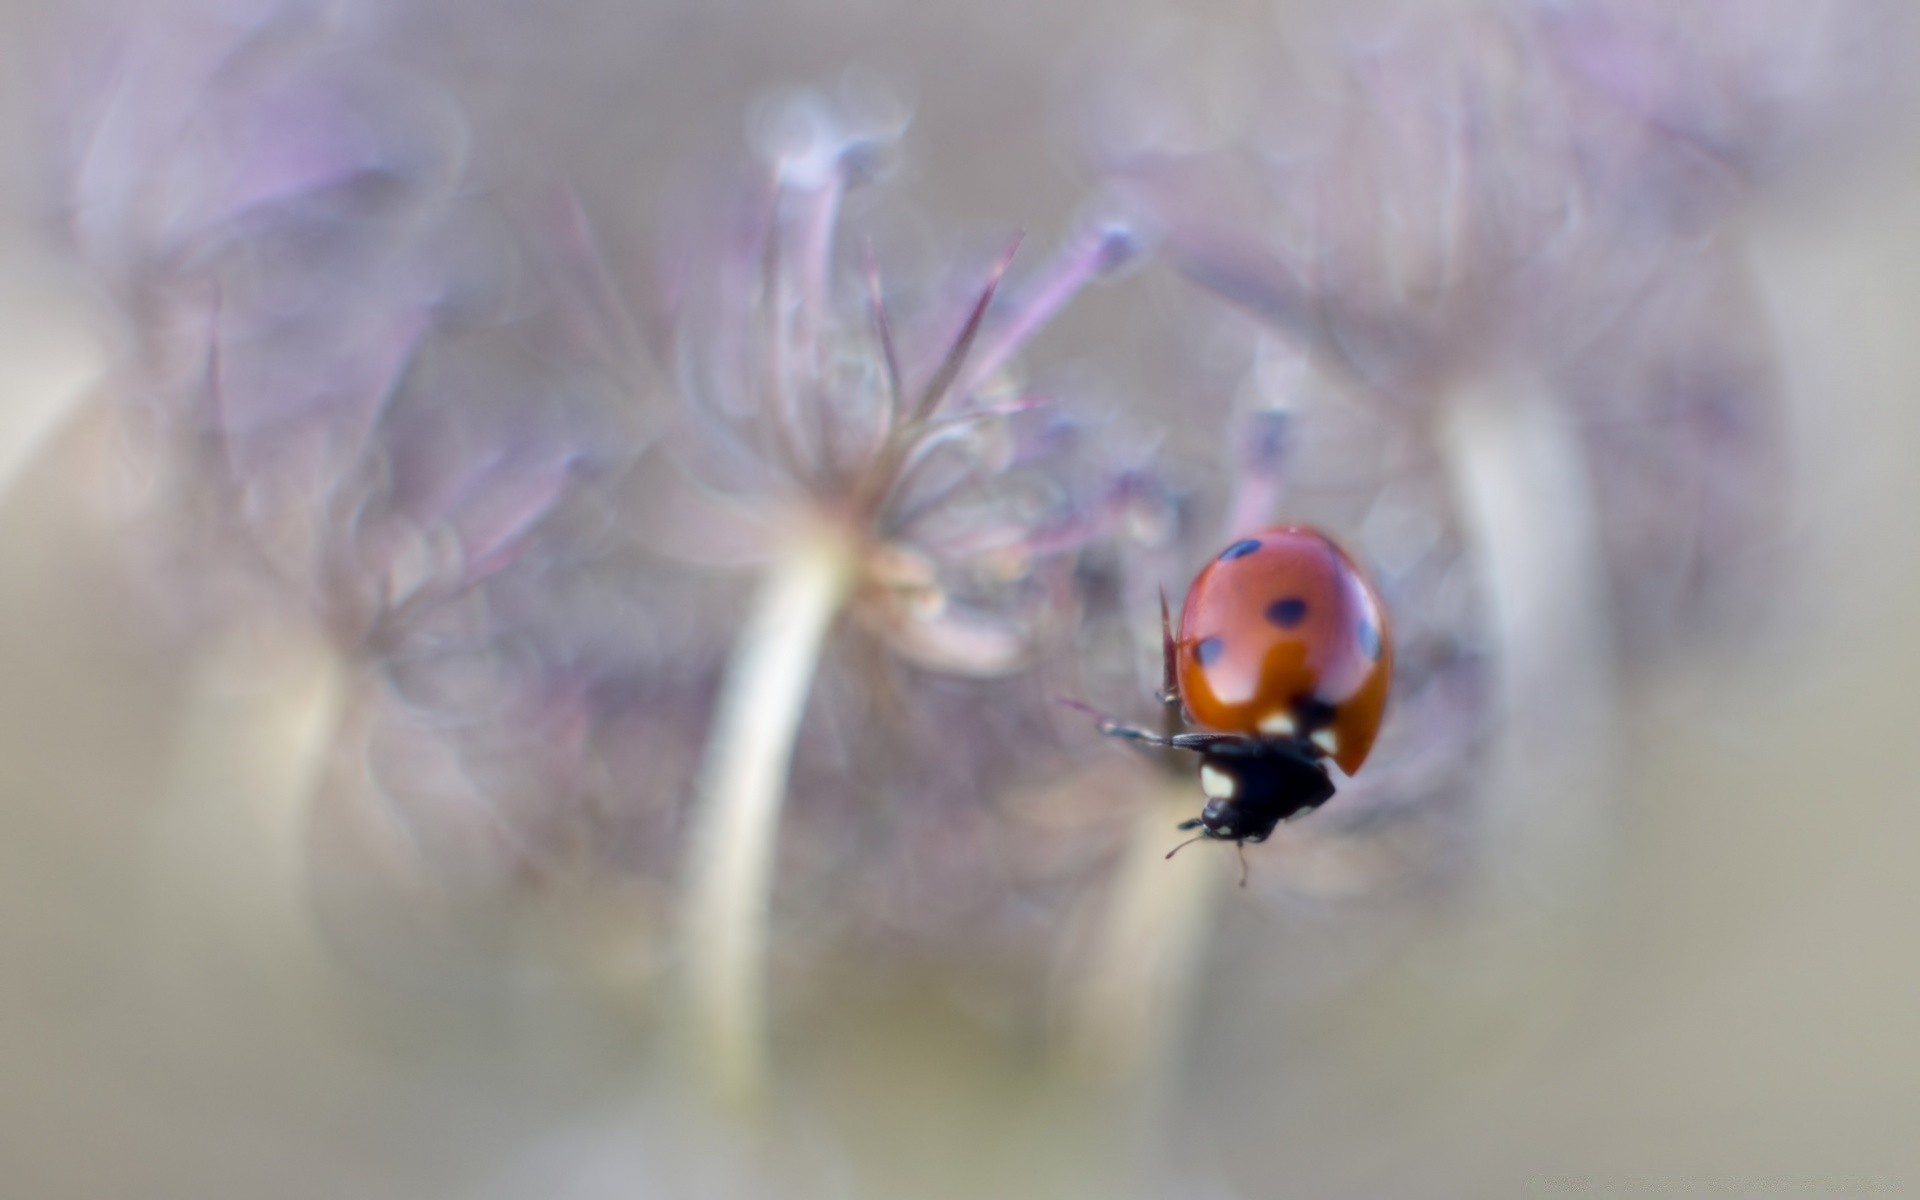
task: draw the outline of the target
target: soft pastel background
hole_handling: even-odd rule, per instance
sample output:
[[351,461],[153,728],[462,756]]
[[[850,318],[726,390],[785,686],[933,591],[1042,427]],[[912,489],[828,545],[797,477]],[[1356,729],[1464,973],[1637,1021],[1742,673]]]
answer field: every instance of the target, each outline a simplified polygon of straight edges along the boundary
[[[1920,958],[1914,686],[1920,675],[1920,403],[1920,152],[1893,140],[1831,177],[1788,179],[1743,214],[1790,394],[1792,488],[1770,618],[1757,630],[1629,673],[1622,686],[1621,845],[1592,906],[1521,960],[1482,1014],[1441,953],[1414,947],[1328,1012],[1288,1023],[1288,1047],[1259,1039],[1261,997],[1289,937],[1339,938],[1339,917],[1234,909],[1204,985],[1197,1042],[1179,1086],[1249,1139],[1215,1168],[1177,1159],[1166,1179],[1131,1178],[1143,1195],[1905,1195],[1920,1186]],[[68,399],[91,388],[110,351],[96,307],[47,243],[29,82],[51,54],[39,6],[11,5],[0,53],[0,608],[0,1194],[25,1197],[633,1196],[771,1192],[734,1142],[643,1086],[651,1064],[612,988],[526,988],[462,1003],[370,984],[341,970],[304,921],[283,799],[260,794],[277,754],[313,734],[298,655],[249,660],[250,686],[208,699],[208,667],[159,643],[119,548],[112,423]],[[915,81],[929,191],[945,210],[1003,220],[1061,221],[1081,192],[1048,126],[1062,56],[1101,5],[1044,6],[662,5],[644,14],[579,4],[493,67],[552,82],[510,126],[525,138],[561,137],[584,110],[633,123],[631,156],[609,174],[737,138],[740,106],[765,82],[812,78],[859,59]],[[1027,1056],[907,988],[813,1027],[790,1056],[792,1125],[783,1135],[793,1195],[1089,1195],[1116,1184],[1127,1133],[1035,1076]],[[1283,1086],[1295,1063],[1340,1087],[1303,1097]],[[1068,341],[1097,345],[1099,304],[1075,314]]]

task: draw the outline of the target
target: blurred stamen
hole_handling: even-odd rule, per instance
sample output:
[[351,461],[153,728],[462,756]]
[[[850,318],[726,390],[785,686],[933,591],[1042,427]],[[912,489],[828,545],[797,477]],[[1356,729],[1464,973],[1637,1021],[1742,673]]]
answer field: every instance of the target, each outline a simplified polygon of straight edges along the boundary
[[974,357],[962,385],[962,390],[990,377],[1090,283],[1132,257],[1135,245],[1130,231],[1116,226],[1102,230],[1076,251],[1070,251],[1057,258],[1003,325],[996,328]]
[[[988,309],[1021,241],[1016,237],[992,267],[987,281],[948,353],[927,384],[916,405],[911,424],[920,425],[932,416],[961,373],[979,333]],[[973,377],[978,378],[980,373],[976,370]]]
[[881,407],[885,417],[880,434],[882,442],[889,435],[905,404],[905,394],[897,351],[883,300],[878,266],[871,243],[865,247],[865,274],[869,290],[870,310],[876,336],[881,347],[888,380],[888,404]]
[[[817,372],[821,364],[817,361],[822,315],[826,305],[828,280],[841,199],[845,189],[845,172],[837,166],[824,172],[811,166],[806,173],[814,178],[811,187],[783,186],[782,200],[791,206],[790,219],[798,231],[794,278],[797,294],[793,317],[792,342],[798,352],[815,356],[814,361],[798,364],[806,371]],[[789,179],[783,176],[782,185],[789,185]]]

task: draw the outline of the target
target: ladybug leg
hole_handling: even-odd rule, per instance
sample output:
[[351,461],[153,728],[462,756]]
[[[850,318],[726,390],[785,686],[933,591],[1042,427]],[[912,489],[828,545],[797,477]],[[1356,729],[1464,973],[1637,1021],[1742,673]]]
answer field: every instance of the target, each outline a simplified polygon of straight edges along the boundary
[[1176,721],[1180,715],[1181,702],[1178,691],[1175,642],[1171,629],[1169,604],[1166,593],[1163,588],[1160,592],[1160,608],[1163,650],[1163,673],[1161,686],[1156,699],[1169,710],[1169,721]]
[[1170,611],[1166,594],[1163,588],[1160,593],[1162,636],[1162,680],[1156,698],[1163,707],[1162,732],[1154,733],[1142,727],[1118,721],[1078,701],[1063,698],[1061,702],[1096,719],[1101,734],[1120,738],[1142,746],[1203,750],[1214,744],[1220,735],[1182,733],[1185,725],[1182,701],[1178,693],[1175,643],[1171,630]]
[[1198,751],[1212,751],[1228,745],[1244,745],[1247,740],[1244,735],[1236,734],[1206,733],[1184,733],[1165,738],[1166,744],[1174,748]]
[[1142,727],[1103,717],[1099,719],[1097,727],[1100,733],[1106,736],[1114,737],[1140,745],[1158,747],[1172,747],[1176,745],[1175,738],[1182,735],[1169,735],[1155,733]]
[[1171,734],[1156,734],[1142,728],[1109,719],[1101,719],[1098,728],[1102,734],[1144,745],[1202,752],[1216,749],[1227,744],[1239,745],[1245,742],[1243,735],[1195,732]]
[[1162,654],[1163,668],[1161,685],[1156,697],[1162,706],[1161,726],[1164,734],[1171,738],[1179,735],[1186,725],[1184,707],[1178,688],[1176,645],[1171,627],[1169,607],[1166,591],[1163,587],[1159,593],[1162,634]]
[[1243,735],[1214,733],[1188,733],[1162,734],[1112,718],[1077,700],[1061,698],[1060,703],[1093,717],[1099,733],[1144,746],[1202,751],[1213,749],[1226,744],[1243,745],[1247,740]]
[[1173,735],[1156,734],[1142,727],[1122,722],[1105,714],[1078,700],[1062,697],[1058,702],[1094,718],[1099,733],[1139,744],[1154,746],[1173,746]]

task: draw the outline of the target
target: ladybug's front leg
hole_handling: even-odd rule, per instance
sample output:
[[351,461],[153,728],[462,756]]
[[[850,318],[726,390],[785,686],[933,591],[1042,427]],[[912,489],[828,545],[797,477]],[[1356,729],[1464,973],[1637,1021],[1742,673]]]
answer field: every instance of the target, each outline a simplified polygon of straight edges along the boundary
[[[1089,709],[1082,708],[1096,718],[1098,731],[1103,735],[1118,738],[1138,745],[1165,748],[1176,747],[1176,739],[1185,735],[1171,735],[1155,733],[1143,727],[1119,721]],[[1077,704],[1073,707],[1084,707]]]
[[1156,697],[1163,706],[1163,725],[1169,736],[1184,726],[1184,713],[1178,687],[1176,646],[1171,627],[1169,605],[1164,587],[1160,593],[1160,610],[1162,629],[1163,659],[1163,672],[1161,685]]
[[1167,735],[1153,733],[1143,728],[1102,717],[1098,727],[1101,734],[1148,746],[1204,752],[1218,749],[1229,743],[1238,745],[1244,741],[1243,735],[1194,732],[1185,732]]
[[1145,746],[1198,751],[1214,750],[1228,744],[1239,745],[1246,742],[1244,735],[1198,732],[1186,732],[1171,734],[1158,734],[1139,726],[1123,722],[1108,716],[1082,702],[1068,698],[1061,698],[1059,702],[1095,718],[1099,733]]

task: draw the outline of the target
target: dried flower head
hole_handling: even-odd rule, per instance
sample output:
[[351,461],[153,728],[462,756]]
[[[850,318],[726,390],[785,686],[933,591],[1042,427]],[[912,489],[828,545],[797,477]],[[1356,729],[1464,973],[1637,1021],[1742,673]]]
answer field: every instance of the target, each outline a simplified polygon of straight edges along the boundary
[[[768,183],[715,239],[693,239],[676,272],[671,353],[684,415],[656,453],[656,536],[686,553],[760,564],[762,588],[736,643],[709,740],[695,815],[683,953],[689,957],[691,997],[716,1074],[727,1089],[753,1090],[763,1025],[761,967],[775,831],[802,713],[827,639],[843,609],[873,642],[930,677],[994,677],[1033,663],[1039,637],[1066,611],[1075,551],[1108,520],[1118,485],[1095,464],[1075,461],[1083,437],[1048,397],[1030,392],[1009,367],[1014,353],[1083,285],[1128,260],[1134,247],[1125,231],[1103,226],[1083,236],[1010,303],[997,304],[1015,249],[1009,245],[964,292],[934,289],[913,297],[890,278],[874,245],[842,237],[842,212],[849,190],[873,175],[905,119],[860,120],[854,107],[804,96],[775,111],[766,140]],[[901,701],[869,703],[859,719],[926,744],[968,745],[959,726],[930,731]],[[883,775],[893,787],[912,777],[913,753],[878,755],[909,769]]]
[[[1740,251],[1726,218],[1750,183],[1732,158],[1648,111],[1654,98],[1698,97],[1710,65],[1729,102],[1744,88],[1755,97],[1776,83],[1750,59],[1633,40],[1639,5],[1557,4],[1514,16],[1484,12],[1405,15],[1367,28],[1326,72],[1259,70],[1260,51],[1241,52],[1243,103],[1183,139],[1165,132],[1181,123],[1136,121],[1103,141],[1103,161],[1164,224],[1170,254],[1190,277],[1255,314],[1307,368],[1317,387],[1367,404],[1412,408],[1421,422],[1444,424],[1456,398],[1514,384],[1549,398],[1584,440],[1618,596],[1676,599],[1746,570],[1773,514],[1780,454],[1777,399],[1760,318],[1740,283]],[[1656,640],[1684,617],[1684,605],[1623,603],[1619,624],[1630,642]],[[1665,88],[1686,53],[1704,55],[1693,88]],[[1660,533],[1628,512],[1644,505],[1672,516]],[[1598,43],[1577,42],[1568,31],[1598,21],[1610,34]],[[1627,81],[1596,87],[1594,54]]]
[[[1265,41],[1194,18],[1099,56],[1088,106],[1096,159],[1162,225],[1168,257],[1190,278],[1249,313],[1266,333],[1246,359],[1245,409],[1292,411],[1283,511],[1339,528],[1375,567],[1404,646],[1386,730],[1365,774],[1255,863],[1253,886],[1298,912],[1300,892],[1361,892],[1376,902],[1322,944],[1304,921],[1286,928],[1286,953],[1248,957],[1236,993],[1287,1002],[1215,1005],[1202,1017],[1213,1059],[1250,1093],[1295,1103],[1305,1125],[1354,1060],[1407,1052],[1392,1019],[1365,1023],[1364,1048],[1322,1075],[1312,1053],[1289,1053],[1285,1069],[1245,1047],[1312,1040],[1356,963],[1386,962],[1412,938],[1465,979],[1477,1023],[1499,1002],[1482,989],[1487,963],[1530,970],[1556,952],[1615,841],[1633,760],[1611,724],[1620,651],[1673,646],[1678,635],[1725,624],[1720,599],[1756,597],[1782,512],[1784,433],[1771,339],[1749,284],[1734,214],[1758,182],[1806,149],[1805,130],[1851,117],[1824,97],[1856,88],[1886,58],[1827,35],[1888,14],[1874,3],[1809,6],[1780,25],[1716,4],[1654,6],[1628,1],[1342,15],[1340,39],[1274,33]],[[1151,997],[1161,1018],[1181,1006],[1169,980],[1195,957],[1167,953],[1158,978],[1136,966],[1165,928],[1221,934],[1201,901],[1164,882],[1156,904],[1112,904],[1104,998]],[[1179,1118],[1214,1149],[1262,1143],[1273,1111],[1224,1105],[1207,1095]],[[1383,877],[1424,884],[1411,897],[1379,896]],[[1513,1012],[1538,1012],[1532,991],[1513,988]]]
[[[322,632],[349,683],[341,689],[344,777],[329,789],[333,831],[352,826],[388,864],[476,895],[542,869],[580,837],[586,737],[559,733],[595,678],[582,661],[619,606],[675,588],[619,568],[615,482],[640,447],[635,416],[618,369],[590,345],[578,301],[533,206],[491,189],[457,105],[418,71],[351,27],[272,7],[256,11],[183,9],[126,44],[76,128],[70,171],[72,238],[126,315],[129,349],[113,390],[146,452],[149,511],[159,534],[139,543],[199,625],[270,624],[297,613]],[[625,665],[662,647],[631,635],[608,661]]]
[[848,193],[879,171],[903,117],[873,128],[813,97],[781,109],[768,152],[769,187],[753,194],[719,244],[694,236],[679,257],[674,284],[673,364],[683,416],[657,452],[661,513],[654,536],[690,558],[765,563],[794,538],[827,529],[850,541],[858,566],[850,608],[862,625],[910,661],[944,672],[991,677],[1029,662],[1031,634],[1050,606],[1043,575],[1101,521],[1105,498],[1072,460],[1081,435],[1052,397],[1029,392],[1006,368],[1014,352],[1084,283],[1126,261],[1133,247],[1124,230],[1095,229],[1012,303],[995,303],[1015,251],[1010,245],[963,294],[938,291],[916,298],[883,271],[872,242],[844,236],[840,214]]

